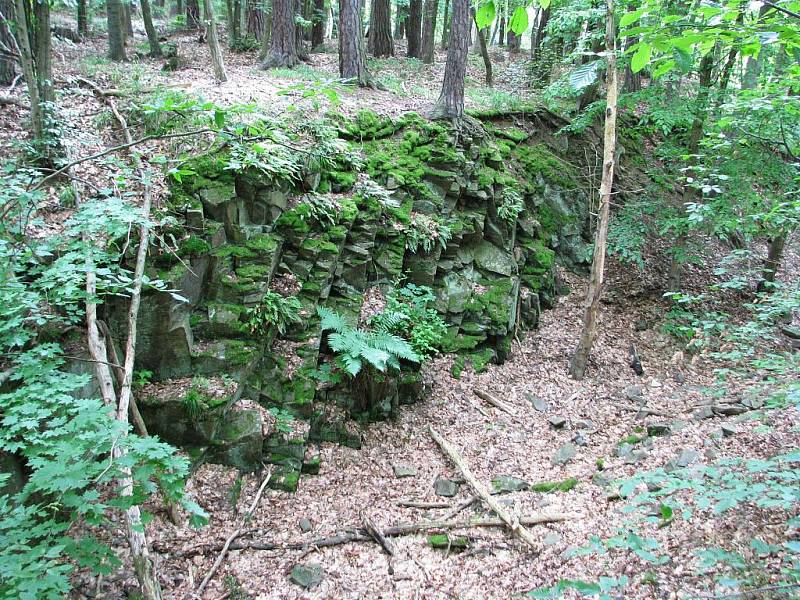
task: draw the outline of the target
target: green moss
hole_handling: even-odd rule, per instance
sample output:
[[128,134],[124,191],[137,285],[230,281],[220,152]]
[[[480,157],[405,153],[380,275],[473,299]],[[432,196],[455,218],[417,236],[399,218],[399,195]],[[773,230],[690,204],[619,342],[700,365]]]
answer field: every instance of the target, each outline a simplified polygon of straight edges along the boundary
[[327,173],[328,180],[330,183],[330,190],[336,192],[343,192],[351,190],[357,181],[357,174],[349,171],[333,170]]
[[379,115],[373,111],[366,109],[359,110],[354,118],[343,123],[340,127],[340,135],[348,139],[365,140],[373,140],[387,137],[395,133],[399,126],[388,117]]
[[554,482],[542,482],[534,484],[530,487],[532,491],[547,493],[559,491],[562,492],[567,492],[575,488],[578,483],[577,478],[569,478],[562,481]]
[[494,169],[485,166],[478,169],[475,174],[477,179],[477,182],[480,188],[489,188],[495,183],[498,172]]
[[277,476],[274,481],[269,484],[271,488],[280,490],[292,493],[296,491],[299,483],[300,475],[300,471],[290,471]]
[[459,379],[461,374],[466,366],[466,358],[462,355],[456,357],[452,366],[451,371],[452,378]]
[[431,547],[442,549],[463,549],[469,547],[469,539],[463,536],[455,536],[451,537],[446,534],[434,534],[428,536],[428,541]]
[[574,167],[554,154],[546,145],[539,143],[532,145],[520,145],[514,151],[514,155],[523,168],[528,179],[535,179],[535,174],[541,174],[546,181],[564,188],[578,188],[578,175]]
[[631,445],[635,445],[643,442],[646,438],[631,434],[620,439],[617,445],[621,446],[626,444]]
[[204,240],[197,236],[193,235],[181,242],[177,253],[181,256],[199,256],[208,254],[211,249],[210,245]]
[[317,456],[310,459],[302,464],[302,473],[307,474],[311,474],[315,475],[319,473],[321,465],[321,458]]
[[211,250],[211,255],[220,258],[255,258],[255,254],[251,250],[244,246],[240,246],[227,244]]
[[474,293],[464,307],[467,311],[475,315],[487,317],[495,329],[505,331],[509,320],[514,282],[511,278],[500,278],[490,280],[482,279],[478,282],[487,288],[483,294]]
[[279,243],[274,237],[268,234],[258,234],[248,239],[245,244],[249,249],[259,253],[271,253],[277,250]]
[[472,362],[473,368],[476,373],[481,373],[485,371],[489,363],[494,359],[495,353],[491,348],[484,348],[470,354],[470,358]]
[[446,353],[455,353],[474,349],[481,343],[486,340],[486,335],[469,335],[458,332],[458,327],[451,327],[441,341],[442,351]]
[[236,269],[236,275],[242,280],[263,280],[267,278],[270,272],[270,266],[257,264],[243,266]]
[[275,223],[276,228],[280,231],[285,231],[299,237],[309,233],[311,229],[309,222],[311,218],[311,208],[306,204],[299,204],[299,205],[282,213]]
[[494,127],[494,133],[499,136],[503,137],[515,143],[520,143],[526,140],[529,136],[528,132],[515,127]]
[[306,238],[301,245],[301,249],[308,252],[319,253],[325,253],[338,254],[339,250],[337,245],[324,239]]

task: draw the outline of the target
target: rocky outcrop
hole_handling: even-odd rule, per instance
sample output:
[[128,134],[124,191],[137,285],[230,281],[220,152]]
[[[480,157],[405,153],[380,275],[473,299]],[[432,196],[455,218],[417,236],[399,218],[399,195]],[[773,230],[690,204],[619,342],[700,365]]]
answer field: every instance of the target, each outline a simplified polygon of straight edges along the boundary
[[[574,168],[545,143],[532,121],[529,129],[494,123],[461,134],[412,114],[395,121],[364,113],[340,126],[340,137],[351,141],[342,154],[308,164],[288,180],[254,168],[233,171],[225,154],[193,158],[185,170],[196,173],[175,186],[170,208],[181,217],[173,237],[180,240],[178,257],[158,253],[152,265],[184,298],[182,302],[165,293],[153,293],[144,300],[140,322],[139,367],[151,371],[157,379],[220,374],[239,379],[241,395],[271,410],[280,420],[306,422],[306,428],[279,427],[265,439],[260,439],[259,425],[229,402],[204,407],[208,414],[187,416],[182,399],[154,398],[143,403],[143,414],[154,431],[183,445],[216,446],[213,458],[245,469],[267,459],[281,468],[276,484],[291,490],[301,470],[315,470],[308,443],[327,441],[359,446],[361,437],[352,419],[386,416],[421,393],[417,373],[411,369],[381,387],[382,400],[367,414],[359,414],[344,388],[322,384],[317,370],[326,355],[315,307],[322,305],[357,319],[366,291],[375,287],[388,289],[402,279],[434,289],[437,309],[449,327],[441,348],[461,355],[460,368],[471,362],[475,368],[507,358],[516,329],[535,327],[541,309],[553,304],[556,289],[553,265],[557,257],[573,267],[588,259],[584,239],[588,203]],[[258,304],[270,288],[301,301],[303,322],[278,335],[253,334],[247,324],[248,309]]]

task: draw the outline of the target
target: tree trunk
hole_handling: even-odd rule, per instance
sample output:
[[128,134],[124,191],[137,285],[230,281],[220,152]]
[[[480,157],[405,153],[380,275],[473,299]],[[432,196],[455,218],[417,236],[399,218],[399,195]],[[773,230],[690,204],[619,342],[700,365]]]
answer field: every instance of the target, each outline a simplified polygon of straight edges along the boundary
[[479,30],[475,10],[471,9],[473,20],[477,29],[477,35],[485,68],[485,77],[486,85],[491,87],[493,84],[493,80],[491,60],[488,51],[485,36],[485,30]]
[[218,82],[223,82],[228,81],[217,33],[217,29],[213,9],[213,5],[211,0],[203,0],[206,24],[207,35],[206,35],[211,55],[213,68],[215,77]]
[[183,5],[183,0],[175,0],[175,3],[171,7],[170,12],[170,16],[174,16],[183,14],[184,10]]
[[420,58],[421,49],[422,5],[422,0],[410,0],[408,17],[405,22],[406,34],[408,42],[408,46],[407,57]]
[[618,92],[613,0],[607,0],[606,31],[606,52],[608,57],[607,76],[607,103],[604,134],[603,167],[600,191],[600,203],[596,228],[593,259],[585,306],[583,330],[570,366],[570,376],[575,379],[582,379],[585,374],[588,359],[597,331],[597,319],[602,295],[604,276],[604,268],[611,196],[613,184],[615,165],[617,102]]
[[536,27],[532,33],[531,48],[531,59],[535,60],[540,57],[541,49],[545,34],[545,30],[549,21],[550,15],[550,9],[549,5],[547,9],[540,9],[537,16]]
[[431,64],[434,62],[435,48],[435,34],[438,12],[438,0],[425,0],[424,7],[424,13],[421,43],[420,57],[424,63]]
[[121,0],[106,0],[107,26],[108,32],[109,54],[109,59],[113,61],[123,61],[127,60],[125,53],[124,42],[124,35],[121,26],[123,19],[123,9]]
[[359,0],[339,0],[339,63],[340,77],[345,80],[351,80],[362,87],[374,87],[373,82],[366,68],[363,44],[363,36],[359,5]]
[[521,49],[521,35],[518,35],[509,28],[507,35],[507,45],[510,53],[515,54],[519,53]]
[[757,288],[759,292],[770,291],[775,280],[776,275],[781,263],[786,240],[786,234],[782,233],[769,239],[767,244],[768,252],[762,271],[762,278],[759,282]]
[[298,62],[295,36],[296,32],[294,20],[293,0],[273,0],[272,23],[270,50],[261,67],[265,69],[281,67],[294,67]]
[[162,53],[159,42],[158,35],[153,24],[149,0],[140,0],[142,15],[150,49],[150,56],[155,57],[160,57]]
[[198,0],[185,0],[186,24],[187,29],[194,30],[200,29],[200,10]]
[[262,39],[264,34],[265,22],[265,12],[260,3],[254,2],[249,2],[246,8],[246,35],[254,39]]
[[[703,58],[699,68],[699,91],[695,101],[694,114],[687,145],[688,165],[685,175],[687,179],[696,177],[693,170],[703,133],[705,124],[712,81],[715,51],[711,49]],[[667,281],[667,291],[676,292],[680,290],[682,281],[682,267],[685,252],[686,236],[680,234],[673,249]],[[683,185],[682,200],[681,204],[684,208],[695,197],[696,191],[688,182]]]
[[443,20],[442,24],[441,47],[442,51],[446,50],[448,41],[449,19],[449,14],[450,0],[445,0],[444,9]]
[[327,25],[327,11],[325,7],[325,0],[314,0],[314,8],[313,23],[311,35],[311,42],[312,50],[316,50],[321,48],[324,45],[325,33]]
[[77,0],[77,31],[79,36],[84,39],[89,36],[88,0]]
[[383,57],[394,56],[394,47],[391,26],[391,6],[389,0],[372,0],[369,24],[368,44],[367,48],[369,53],[378,58]]
[[27,86],[30,101],[32,138],[35,144],[41,144],[44,140],[44,123],[42,103],[36,73],[36,67],[30,38],[28,34],[29,30],[28,17],[25,5],[25,0],[15,0],[17,43],[20,53],[20,61],[25,82]]
[[462,118],[464,109],[464,88],[466,69],[467,54],[469,46],[469,31],[471,23],[469,8],[470,4],[469,0],[452,0],[452,12],[450,39],[442,89],[438,101],[431,114],[432,119],[450,119],[457,121]]
[[505,0],[501,3],[500,12],[500,16],[498,24],[498,45],[502,47],[506,42],[506,27],[507,19],[506,19],[508,12],[507,2]]
[[132,23],[131,6],[130,2],[123,2],[123,31],[125,32],[125,36],[123,40],[126,44],[126,38],[133,38],[134,35]]
[[405,38],[405,27],[408,15],[406,7],[401,6],[397,5],[396,9],[394,31],[394,39],[398,40]]
[[[0,44],[11,49],[15,47],[11,34],[14,17],[14,0],[0,0],[0,13],[2,13],[2,17],[0,17]],[[0,85],[10,85],[13,81],[16,75],[15,63],[14,59],[4,54],[0,54]]]

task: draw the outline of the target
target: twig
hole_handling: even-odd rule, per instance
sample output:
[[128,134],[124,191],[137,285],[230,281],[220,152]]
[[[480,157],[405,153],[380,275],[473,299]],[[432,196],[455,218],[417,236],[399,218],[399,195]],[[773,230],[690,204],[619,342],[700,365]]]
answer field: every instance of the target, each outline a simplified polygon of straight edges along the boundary
[[383,549],[389,556],[394,556],[394,551],[393,547],[380,530],[368,517],[363,511],[361,517],[364,528],[369,534]]
[[656,409],[652,409],[644,406],[638,406],[627,404],[616,404],[617,407],[623,409],[628,410],[633,412],[642,413],[646,416],[647,415],[659,416],[667,418],[671,418],[673,415]]
[[473,504],[478,501],[478,497],[472,495],[472,497],[463,502],[457,506],[449,513],[443,517],[443,520],[449,520],[456,516],[459,513]]
[[473,392],[480,398],[499,409],[512,415],[512,416],[516,416],[517,414],[514,408],[490,394],[486,392],[477,389],[473,389]]
[[213,576],[222,564],[233,541],[241,534],[244,524],[252,515],[256,508],[265,488],[271,479],[272,472],[269,471],[260,486],[249,509],[243,516],[239,526],[226,540],[221,550],[211,568],[198,587],[196,592],[198,596],[201,595]]
[[421,502],[409,500],[402,500],[397,502],[397,505],[401,507],[411,508],[426,509],[440,509],[451,508],[451,505],[448,503],[434,502]]
[[512,531],[516,535],[532,548],[538,551],[538,544],[531,534],[516,517],[512,517],[498,501],[490,495],[488,491],[475,477],[471,472],[467,464],[453,445],[431,427],[429,427],[429,432],[438,445],[458,468],[475,492],[497,515]]

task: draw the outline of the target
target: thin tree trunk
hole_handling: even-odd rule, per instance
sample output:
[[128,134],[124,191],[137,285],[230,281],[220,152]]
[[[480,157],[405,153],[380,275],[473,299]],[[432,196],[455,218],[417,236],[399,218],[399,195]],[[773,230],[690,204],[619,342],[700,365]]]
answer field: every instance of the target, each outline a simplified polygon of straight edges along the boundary
[[187,29],[194,30],[199,30],[201,24],[199,3],[198,0],[185,0],[186,24]]
[[130,2],[123,1],[123,29],[126,38],[133,38],[134,35],[132,23],[131,6]]
[[339,59],[340,77],[345,80],[350,80],[356,83],[361,87],[374,87],[374,84],[366,68],[363,43],[363,37],[359,6],[359,0],[339,0]]
[[604,268],[611,196],[614,178],[616,138],[617,98],[618,92],[616,46],[614,26],[614,11],[613,0],[607,0],[606,31],[606,52],[608,57],[607,76],[607,103],[604,136],[603,167],[597,225],[596,229],[593,259],[585,306],[583,330],[570,366],[570,376],[575,379],[582,379],[585,374],[588,359],[597,331],[597,320],[602,294],[604,278]]
[[473,20],[477,29],[477,35],[484,64],[485,70],[485,77],[486,85],[491,87],[493,84],[493,80],[491,60],[488,51],[485,36],[485,30],[479,29],[476,17],[476,13],[474,9],[471,9]]
[[213,5],[211,0],[203,0],[207,34],[207,39],[211,55],[215,79],[219,82],[223,82],[227,81],[227,75],[217,33],[217,29],[213,9]]
[[450,0],[445,0],[444,11],[442,24],[441,47],[442,50],[446,50],[448,41],[449,21],[449,16]]
[[471,23],[469,8],[469,0],[452,0],[452,14],[450,40],[442,89],[438,101],[431,114],[432,119],[450,119],[457,121],[462,118],[464,109],[464,88],[467,56],[469,45],[469,31]]
[[509,13],[509,9],[507,0],[502,0],[500,10],[500,17],[498,25],[498,31],[499,35],[498,40],[498,45],[502,47],[506,45],[506,33],[507,17]]
[[509,29],[507,35],[507,45],[510,53],[515,54],[519,53],[521,49],[521,35],[517,35],[513,30]]
[[[694,177],[693,167],[696,163],[696,158],[702,138],[707,114],[709,97],[711,88],[714,63],[714,50],[712,49],[703,57],[699,69],[699,90],[695,103],[694,114],[687,146],[688,168],[685,174],[687,180]],[[682,281],[682,267],[685,252],[686,236],[681,234],[674,244],[667,281],[667,291],[676,292],[680,290]],[[688,182],[683,186],[682,201],[683,208],[695,197],[696,191]]]
[[409,13],[405,23],[406,34],[408,42],[408,47],[407,56],[416,58],[420,58],[421,47],[422,7],[422,0],[410,0],[409,5]]
[[241,37],[241,31],[240,26],[242,5],[241,4],[241,0],[228,0],[226,4],[228,21],[228,38],[229,48],[233,50],[238,49]]
[[89,36],[88,2],[88,0],[77,0],[77,31],[79,36],[84,39]]
[[776,275],[780,267],[782,260],[786,239],[786,234],[782,233],[769,239],[767,246],[768,252],[762,271],[762,278],[759,282],[757,288],[759,292],[769,291],[774,283]]
[[432,64],[434,60],[435,50],[435,34],[438,12],[438,0],[425,0],[424,5],[424,14],[422,32],[420,57],[424,64]]
[[142,15],[150,49],[150,56],[155,57],[163,56],[159,42],[158,35],[153,24],[149,0],[140,0]]
[[394,46],[391,28],[391,6],[389,0],[372,0],[371,5],[368,40],[367,49],[370,54],[376,57],[383,57],[394,56]]
[[108,32],[109,54],[109,59],[117,62],[127,60],[125,52],[124,41],[124,35],[121,26],[123,19],[123,9],[121,0],[106,0],[107,26]]
[[394,39],[399,40],[405,38],[405,28],[407,17],[407,12],[406,8],[398,5],[397,4],[396,9],[394,29]]
[[283,67],[294,67],[298,62],[295,36],[296,32],[294,20],[293,0],[273,0],[272,22],[270,51],[260,67],[264,69]]
[[34,143],[42,144],[44,140],[44,123],[42,101],[36,74],[36,67],[30,38],[28,34],[30,30],[25,4],[25,0],[15,0],[15,6],[17,29],[17,44],[20,55],[20,62],[30,101],[31,119],[31,131]]
[[533,30],[531,45],[531,57],[533,61],[541,55],[541,48],[545,35],[545,31],[550,18],[550,8],[548,5],[548,9],[539,9],[537,24],[534,31]]
[[321,48],[324,45],[325,33],[327,25],[327,12],[325,6],[325,0],[314,0],[314,8],[313,23],[311,35],[311,42],[312,50],[316,50]]
[[[5,47],[12,49],[16,48],[13,40],[11,32],[13,27],[12,23],[14,15],[14,0],[0,0],[0,32],[0,43]],[[8,85],[12,83],[16,75],[15,62],[13,58],[4,54],[0,54],[0,85]]]

